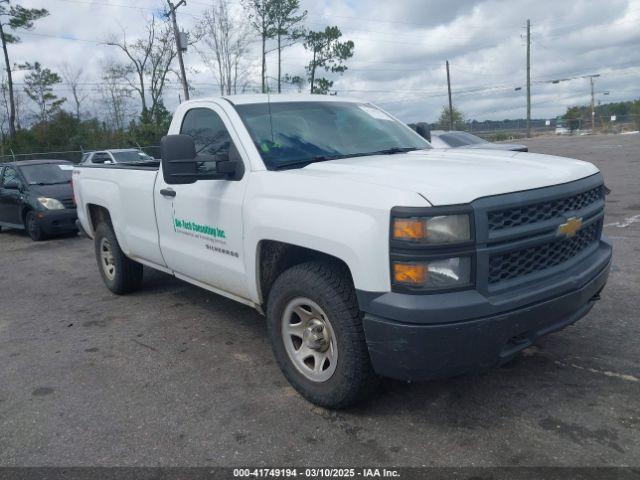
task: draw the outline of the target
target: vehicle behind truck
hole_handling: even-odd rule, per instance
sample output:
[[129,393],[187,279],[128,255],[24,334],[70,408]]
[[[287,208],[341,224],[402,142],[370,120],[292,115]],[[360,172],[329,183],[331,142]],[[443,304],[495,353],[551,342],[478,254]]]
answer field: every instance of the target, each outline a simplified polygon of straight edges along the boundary
[[0,164],[0,227],[25,230],[32,240],[40,241],[52,235],[76,232],[76,206],[74,202],[71,182],[73,167],[72,162],[61,160],[45,160],[26,160]]
[[425,139],[387,113],[367,102],[333,97],[247,95],[189,101],[179,106],[161,146],[162,161],[77,166],[73,174],[80,226],[94,241],[98,269],[106,286],[115,294],[131,294],[143,285],[143,265],[165,272],[192,284],[253,307],[265,315],[274,356],[287,379],[308,401],[336,409],[356,403],[374,390],[379,376],[408,380],[426,380],[482,370],[508,362],[542,336],[570,325],[590,312],[606,282],[613,249],[602,236],[606,188],[597,167],[578,160],[512,151],[435,150]]

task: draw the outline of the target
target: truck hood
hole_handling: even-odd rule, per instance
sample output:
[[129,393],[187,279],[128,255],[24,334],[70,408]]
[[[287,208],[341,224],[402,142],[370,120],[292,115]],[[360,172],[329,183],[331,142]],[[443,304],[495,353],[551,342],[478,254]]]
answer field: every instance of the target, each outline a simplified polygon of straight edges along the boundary
[[561,157],[539,154],[503,151],[464,150],[458,149],[447,150],[429,149],[401,154],[358,157],[310,164],[304,168],[290,171],[297,174],[319,176],[372,184],[412,191],[420,194],[434,206],[468,203],[482,197],[527,190],[566,183],[593,175],[599,171],[595,166],[587,162]]

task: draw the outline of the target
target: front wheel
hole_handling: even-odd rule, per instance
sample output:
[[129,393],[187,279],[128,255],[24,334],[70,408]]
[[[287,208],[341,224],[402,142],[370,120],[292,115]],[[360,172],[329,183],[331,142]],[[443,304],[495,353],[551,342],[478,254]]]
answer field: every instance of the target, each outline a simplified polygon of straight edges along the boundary
[[295,266],[284,272],[274,283],[269,295],[267,311],[268,329],[274,355],[285,377],[306,399],[320,406],[331,408],[343,408],[358,402],[371,392],[377,380],[370,362],[362,324],[362,318],[350,278],[341,266],[317,262],[310,262]]
[[95,252],[99,270],[105,285],[114,293],[120,295],[130,293],[138,289],[142,286],[143,274],[143,266],[137,262],[130,259],[124,254],[110,225],[102,222],[97,228],[95,234]]
[[40,241],[44,239],[45,235],[41,227],[38,222],[36,214],[34,211],[28,211],[25,220],[25,226],[28,234],[33,241]]

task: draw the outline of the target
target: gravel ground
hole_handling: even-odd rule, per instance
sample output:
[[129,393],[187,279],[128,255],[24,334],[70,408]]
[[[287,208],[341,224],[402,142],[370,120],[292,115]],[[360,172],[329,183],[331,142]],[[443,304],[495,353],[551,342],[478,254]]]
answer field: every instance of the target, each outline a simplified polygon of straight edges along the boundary
[[79,237],[61,238],[35,244],[20,232],[2,231],[0,238],[0,466],[79,466],[294,465],[497,466],[542,465],[582,466],[597,465],[640,465],[640,328],[637,315],[640,310],[640,135],[567,138],[546,137],[525,141],[533,152],[552,153],[592,161],[601,168],[613,193],[607,199],[606,233],[614,242],[615,252],[611,278],[601,301],[586,318],[566,330],[546,338],[509,365],[484,374],[434,382],[410,384],[385,380],[379,393],[364,404],[346,411],[332,412],[306,403],[286,382],[272,359],[263,318],[248,308],[159,273],[145,271],[145,289],[128,297],[112,296],[103,285],[96,268],[91,241]]

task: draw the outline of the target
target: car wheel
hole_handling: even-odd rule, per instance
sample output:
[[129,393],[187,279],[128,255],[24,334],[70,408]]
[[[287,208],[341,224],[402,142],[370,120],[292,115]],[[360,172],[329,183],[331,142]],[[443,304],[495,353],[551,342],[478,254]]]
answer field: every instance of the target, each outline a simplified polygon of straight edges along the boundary
[[25,222],[25,227],[28,234],[33,241],[40,241],[44,239],[45,235],[40,226],[37,219],[36,213],[34,211],[30,211],[26,213]]
[[362,315],[358,307],[354,289],[348,273],[341,267],[318,262],[310,262],[295,266],[281,274],[274,283],[269,295],[267,311],[269,337],[275,357],[284,375],[295,389],[308,400],[318,405],[329,408],[342,408],[355,404],[371,392],[377,380],[370,361],[362,325]]
[[99,271],[106,286],[115,294],[120,295],[130,293],[141,288],[143,277],[143,266],[127,257],[122,251],[111,226],[105,223],[101,223],[97,228],[95,234],[95,253]]

